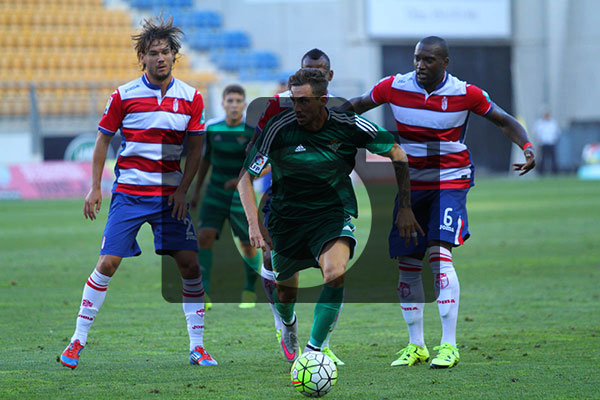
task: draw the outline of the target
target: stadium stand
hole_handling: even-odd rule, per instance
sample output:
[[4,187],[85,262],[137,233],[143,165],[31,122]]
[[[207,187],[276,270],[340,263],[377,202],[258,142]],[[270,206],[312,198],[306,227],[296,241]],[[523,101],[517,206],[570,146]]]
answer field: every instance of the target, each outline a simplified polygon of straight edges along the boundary
[[130,5],[141,10],[151,10],[152,15],[172,15],[175,23],[183,28],[186,33],[185,41],[192,49],[208,53],[211,61],[220,69],[224,71],[253,79],[268,80],[279,80],[279,71],[280,63],[279,58],[275,53],[267,51],[259,51],[252,49],[252,42],[250,36],[245,31],[224,29],[224,21],[220,14],[211,10],[194,9],[184,0],[173,2],[169,0],[128,0]]
[[[35,84],[38,112],[42,115],[83,115],[104,110],[107,98],[116,86],[134,78],[141,74],[130,36],[135,34],[130,15],[127,11],[106,8],[101,0],[0,0],[0,50],[7,56],[0,58],[0,95],[11,100],[0,105],[0,116],[20,116],[30,113],[30,87]],[[204,91],[209,83],[218,79],[213,72],[199,73],[193,71],[188,57],[182,54],[174,68],[176,76]],[[168,0],[170,6],[190,7],[191,0]],[[168,2],[151,0],[149,8],[161,6]],[[195,18],[213,18],[204,13],[194,13]],[[206,26],[217,26],[214,21]]]
[[131,38],[135,31],[132,20],[140,14],[173,16],[175,24],[180,25],[185,32],[184,43],[190,49],[206,56],[209,64],[204,72],[194,72],[185,48],[174,68],[176,76],[205,92],[209,83],[219,80],[214,68],[224,72],[236,74],[240,79],[255,80],[280,80],[280,60],[274,52],[253,50],[250,36],[245,31],[224,29],[223,17],[215,11],[193,8],[193,0],[126,0],[132,10],[106,8],[102,0],[0,0],[0,50],[9,56],[0,59],[0,95],[9,97],[10,101],[0,105],[0,116],[24,116],[30,112],[30,87],[36,88],[37,110],[41,115],[82,115],[102,112],[109,95],[116,86],[137,77],[140,73]]

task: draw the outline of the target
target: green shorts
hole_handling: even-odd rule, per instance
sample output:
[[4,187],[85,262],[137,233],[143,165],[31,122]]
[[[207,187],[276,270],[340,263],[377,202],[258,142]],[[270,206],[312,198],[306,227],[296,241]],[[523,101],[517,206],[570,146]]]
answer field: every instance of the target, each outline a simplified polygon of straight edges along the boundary
[[312,221],[284,220],[272,214],[269,220],[269,231],[273,243],[272,260],[273,271],[275,275],[276,281],[285,281],[301,270],[313,267],[319,267],[318,260],[324,245],[330,240],[340,237],[346,237],[350,239],[350,260],[353,256],[356,243],[354,232],[355,228],[350,218],[331,218],[326,216],[316,221]]
[[218,239],[226,219],[228,219],[232,229],[234,236],[238,238],[241,242],[248,243],[249,241],[248,226],[247,219],[244,212],[232,211],[230,207],[216,206],[203,201],[198,217],[198,229],[206,228],[215,229],[217,232],[217,239]]

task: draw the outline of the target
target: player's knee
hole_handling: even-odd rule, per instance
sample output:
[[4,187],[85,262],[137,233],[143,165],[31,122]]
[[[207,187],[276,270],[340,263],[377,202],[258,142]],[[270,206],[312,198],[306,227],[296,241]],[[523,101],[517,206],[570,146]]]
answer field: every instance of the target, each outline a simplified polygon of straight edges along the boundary
[[326,268],[323,272],[323,279],[324,283],[330,286],[335,287],[341,287],[344,283],[344,279],[345,265],[338,265],[338,266]]
[[181,275],[185,279],[193,279],[197,278],[201,275],[201,271],[199,263],[196,257],[185,260],[179,260],[177,265]]
[[252,258],[256,256],[257,252],[256,248],[255,248],[249,243],[241,243],[241,247],[243,255],[247,258]]
[[119,257],[107,255],[101,255],[95,268],[102,274],[106,276],[112,277],[116,271],[121,262],[121,258]]
[[187,279],[193,279],[200,276],[201,275],[201,271],[199,263],[195,262],[196,263],[192,263],[185,265],[182,270],[182,276]]
[[287,304],[288,304],[292,303],[296,301],[296,291],[291,288],[287,287],[278,286],[277,289],[277,297],[280,303]]
[[215,230],[209,229],[199,229],[197,233],[198,242],[198,246],[201,248],[211,248],[214,243],[215,239],[216,239],[217,233]]

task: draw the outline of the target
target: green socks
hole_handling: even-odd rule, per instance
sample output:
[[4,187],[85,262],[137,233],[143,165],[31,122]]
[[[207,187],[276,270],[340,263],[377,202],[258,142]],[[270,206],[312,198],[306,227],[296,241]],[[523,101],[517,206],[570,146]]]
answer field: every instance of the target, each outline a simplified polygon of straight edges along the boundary
[[245,281],[244,290],[254,292],[256,291],[255,286],[256,286],[256,282],[259,276],[259,272],[261,267],[261,256],[258,251],[255,256],[251,258],[243,257],[244,261],[245,275]]
[[295,302],[290,303],[288,304],[284,304],[279,301],[276,291],[273,291],[273,297],[274,303],[278,313],[281,318],[285,323],[289,324],[293,321],[295,305]]
[[335,288],[324,284],[323,287],[317,303],[316,303],[314,311],[314,317],[309,344],[317,348],[321,348],[330,331],[335,326],[337,317],[339,313],[343,300],[344,294],[344,287]]

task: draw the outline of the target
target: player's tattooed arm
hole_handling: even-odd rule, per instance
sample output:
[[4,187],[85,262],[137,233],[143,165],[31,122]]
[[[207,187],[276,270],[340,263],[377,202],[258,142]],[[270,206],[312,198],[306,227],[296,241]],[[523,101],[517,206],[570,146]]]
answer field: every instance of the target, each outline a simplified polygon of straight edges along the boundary
[[398,204],[400,208],[411,208],[410,195],[410,182],[408,161],[408,157],[402,148],[396,143],[394,143],[391,149],[386,153],[382,155],[391,159],[395,175],[398,188]]
[[410,192],[410,180],[409,173],[408,158],[406,154],[398,144],[394,143],[392,149],[387,153],[382,155],[391,159],[395,174],[398,187],[398,206],[395,223],[399,231],[400,237],[405,239],[405,245],[408,247],[411,237],[416,245],[418,242],[418,233],[424,235],[423,231],[416,219],[411,209]]
[[398,160],[393,160],[392,163],[394,169],[396,180],[398,187],[398,203],[399,207],[404,208],[411,208],[410,197],[410,183],[408,161]]

